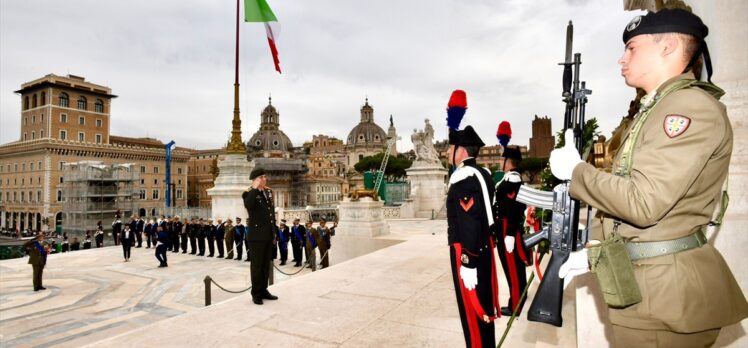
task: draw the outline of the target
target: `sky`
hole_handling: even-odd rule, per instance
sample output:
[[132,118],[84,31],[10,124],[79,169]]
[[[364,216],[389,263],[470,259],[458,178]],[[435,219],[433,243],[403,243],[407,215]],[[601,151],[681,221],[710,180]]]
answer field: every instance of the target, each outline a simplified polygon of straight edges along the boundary
[[[386,132],[391,114],[399,135],[398,150],[412,149],[410,135],[430,118],[437,140],[446,138],[446,104],[454,88],[467,91],[468,109],[462,125],[472,124],[487,145],[497,145],[496,130],[500,121],[510,121],[514,133],[510,144],[528,145],[534,115],[552,117],[554,133],[564,125],[561,82],[567,21],[574,22],[574,52],[582,53],[581,78],[593,92],[587,105],[587,117],[597,117],[602,134],[609,136],[627,110],[635,91],[624,84],[617,61],[623,51],[621,34],[628,21],[641,12],[624,12],[621,0],[526,1],[522,0],[463,0],[293,1],[267,0],[282,28],[276,40],[283,74],[275,72],[262,23],[240,23],[240,104],[244,142],[257,130],[269,96],[279,112],[281,128],[298,147],[319,133],[344,139],[360,119],[360,109],[367,97],[374,110],[375,120]],[[200,149],[220,148],[229,140],[233,107],[236,2],[232,0],[96,0],[0,0],[0,144],[20,140],[20,96],[14,93],[21,84],[49,74],[83,76],[90,82],[110,87],[116,96],[111,107],[111,133],[120,136],[157,138],[165,143],[173,139],[179,146]]]

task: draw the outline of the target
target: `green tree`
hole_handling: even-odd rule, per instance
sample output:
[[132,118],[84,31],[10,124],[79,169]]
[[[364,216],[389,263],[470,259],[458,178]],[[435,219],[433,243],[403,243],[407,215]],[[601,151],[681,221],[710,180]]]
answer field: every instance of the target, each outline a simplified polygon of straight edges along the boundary
[[522,160],[519,164],[517,170],[518,172],[526,175],[528,179],[529,183],[533,183],[538,176],[544,169],[547,165],[548,161],[547,159],[533,157],[529,157]]
[[[392,181],[406,176],[406,169],[410,168],[413,162],[401,153],[396,156],[390,156],[385,171],[385,175],[389,181]],[[354,165],[355,170],[361,173],[370,170],[379,170],[385,153],[379,153],[375,155],[362,158],[359,162]]]

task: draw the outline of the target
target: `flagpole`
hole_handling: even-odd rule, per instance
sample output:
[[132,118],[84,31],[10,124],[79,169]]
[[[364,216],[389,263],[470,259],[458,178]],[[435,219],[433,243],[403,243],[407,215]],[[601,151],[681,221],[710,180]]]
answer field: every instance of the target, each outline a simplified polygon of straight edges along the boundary
[[234,95],[234,108],[233,115],[231,136],[229,144],[227,146],[227,154],[246,154],[246,147],[241,138],[241,124],[239,104],[239,36],[240,4],[240,0],[236,0],[236,32],[235,55],[235,72]]

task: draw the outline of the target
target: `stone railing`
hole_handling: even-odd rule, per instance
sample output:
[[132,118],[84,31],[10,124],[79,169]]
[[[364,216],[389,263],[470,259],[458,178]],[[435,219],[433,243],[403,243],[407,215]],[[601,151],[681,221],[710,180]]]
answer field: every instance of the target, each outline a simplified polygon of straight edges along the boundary
[[396,219],[401,217],[400,211],[401,212],[400,206],[386,206],[384,207],[383,208],[383,217],[386,219]]

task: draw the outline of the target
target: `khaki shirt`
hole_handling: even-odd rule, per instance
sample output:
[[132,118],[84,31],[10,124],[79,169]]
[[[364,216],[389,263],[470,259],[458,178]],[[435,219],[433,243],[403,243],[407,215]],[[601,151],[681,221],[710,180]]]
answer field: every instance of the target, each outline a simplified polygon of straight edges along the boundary
[[[732,148],[732,130],[724,105],[701,88],[691,87],[673,92],[661,100],[651,111],[643,126],[632,152],[633,161],[629,177],[622,177],[600,171],[586,163],[577,165],[573,172],[570,192],[573,197],[586,202],[604,213],[602,219],[593,225],[602,229],[592,233],[610,238],[615,218],[622,221],[617,232],[626,239],[634,241],[656,241],[680,238],[701,230],[708,224],[719,201],[722,186],[727,174]],[[721,327],[738,322],[748,315],[748,304],[729,268],[718,251],[710,245],[678,253],[636,261],[634,267],[636,278],[643,297],[642,302],[624,309],[611,309],[610,318],[614,324],[634,328],[680,332],[694,332]],[[685,131],[668,133],[668,122],[674,118],[689,120]],[[675,81],[694,77],[690,72],[667,81],[658,89],[658,93]],[[622,151],[620,151],[612,166],[615,172]]]

